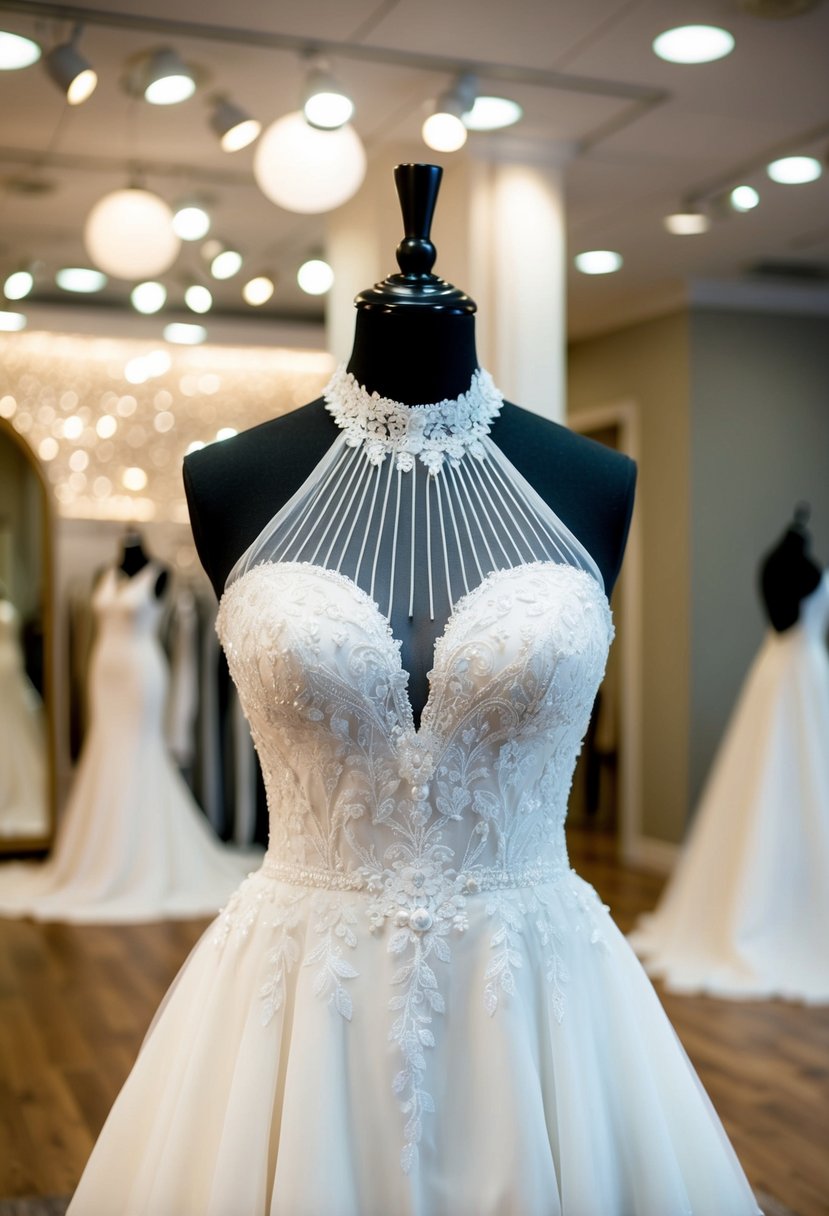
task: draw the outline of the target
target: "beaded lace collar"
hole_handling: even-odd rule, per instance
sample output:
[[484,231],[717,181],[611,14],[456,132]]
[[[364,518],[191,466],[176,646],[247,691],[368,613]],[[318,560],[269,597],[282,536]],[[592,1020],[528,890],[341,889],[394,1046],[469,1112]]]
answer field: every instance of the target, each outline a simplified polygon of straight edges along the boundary
[[345,432],[347,446],[364,447],[371,465],[381,465],[390,452],[398,469],[404,472],[412,471],[418,457],[433,475],[437,474],[446,460],[456,466],[467,452],[481,460],[485,454],[481,442],[501,408],[503,397],[487,371],[479,369],[474,373],[468,391],[454,399],[428,404],[410,406],[384,397],[361,386],[343,364],[338,368],[325,388],[323,396],[328,410],[339,428]]

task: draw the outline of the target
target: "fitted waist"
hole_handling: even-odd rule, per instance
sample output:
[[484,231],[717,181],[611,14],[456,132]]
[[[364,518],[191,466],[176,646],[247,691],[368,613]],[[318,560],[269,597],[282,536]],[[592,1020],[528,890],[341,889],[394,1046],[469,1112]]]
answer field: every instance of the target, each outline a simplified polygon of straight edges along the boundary
[[266,852],[260,872],[267,877],[293,885],[365,893],[372,896],[388,893],[390,886],[419,902],[433,902],[455,893],[466,895],[502,889],[531,887],[557,881],[571,870],[566,852],[561,857],[508,868],[477,866],[464,870],[440,867],[429,861],[420,862],[416,860],[387,869],[329,869],[286,862]]

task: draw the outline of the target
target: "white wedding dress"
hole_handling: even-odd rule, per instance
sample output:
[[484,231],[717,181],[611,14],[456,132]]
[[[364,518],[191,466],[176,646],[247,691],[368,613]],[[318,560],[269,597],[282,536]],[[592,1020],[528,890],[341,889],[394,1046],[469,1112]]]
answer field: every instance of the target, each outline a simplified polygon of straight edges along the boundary
[[813,1003],[829,1003],[829,659],[825,642],[829,619],[829,575],[827,571],[814,591],[802,603],[798,623],[781,634],[770,629],[748,673],[704,789],[687,843],[655,913],[644,918],[630,940],[650,969],[676,991],[703,991],[720,997],[785,997]]
[[[720,1124],[639,963],[593,890],[569,868],[563,830],[569,784],[613,633],[608,603],[598,578],[576,564],[540,559],[490,571],[456,602],[434,651],[428,702],[416,728],[399,646],[375,601],[344,573],[308,562],[264,560],[237,574],[222,598],[217,626],[262,761],[272,819],[269,851],[192,953],[162,1005],[71,1202],[69,1216],[335,1216],[751,1216],[759,1209]],[[472,457],[454,449],[458,467]]]
[[0,596],[0,838],[38,837],[48,832],[49,820],[47,792],[46,741],[42,718],[43,712],[40,697],[26,675],[19,637],[20,619],[12,603]]
[[163,715],[168,677],[166,659],[156,636],[162,608],[154,592],[159,569],[152,562],[130,579],[108,568],[92,595],[98,630],[91,659],[89,681],[91,721],[51,857],[43,863],[0,863],[0,913],[46,920],[98,922],[137,921],[215,914],[251,866],[251,858],[236,855],[219,843],[168,756],[163,736]]

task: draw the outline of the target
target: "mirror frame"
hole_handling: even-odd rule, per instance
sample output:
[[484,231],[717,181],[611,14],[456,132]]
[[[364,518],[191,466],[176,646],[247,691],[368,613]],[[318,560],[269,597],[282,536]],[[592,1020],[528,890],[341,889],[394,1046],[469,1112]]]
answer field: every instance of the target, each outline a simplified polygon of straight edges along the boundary
[[7,437],[22,455],[38,480],[42,502],[41,541],[43,560],[43,609],[44,631],[43,680],[43,702],[45,718],[45,737],[48,767],[47,790],[48,831],[43,835],[0,838],[0,856],[21,854],[46,853],[52,848],[57,824],[57,772],[55,672],[56,642],[55,634],[56,620],[54,609],[55,581],[53,542],[54,532],[54,508],[50,485],[39,460],[28,443],[5,418],[0,418],[0,437]]

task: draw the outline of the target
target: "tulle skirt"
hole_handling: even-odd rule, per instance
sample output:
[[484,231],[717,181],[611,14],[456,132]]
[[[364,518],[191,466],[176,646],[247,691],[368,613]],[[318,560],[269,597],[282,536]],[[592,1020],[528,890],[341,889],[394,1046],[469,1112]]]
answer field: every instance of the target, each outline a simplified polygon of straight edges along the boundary
[[414,1117],[400,1081],[401,1045],[394,1035],[402,963],[393,928],[365,931],[360,894],[319,892],[284,884],[260,872],[250,877],[196,946],[163,1003],[95,1148],[68,1212],[70,1216],[277,1216],[751,1216],[759,1211],[725,1134],[639,963],[588,885],[570,873],[541,893],[557,931],[530,914],[513,921],[504,939],[493,933],[492,897],[483,891],[467,900],[468,926],[447,936],[452,958],[431,956],[430,1013],[414,1054],[430,1099],[418,1108],[419,1151],[405,1169],[400,1153]]

